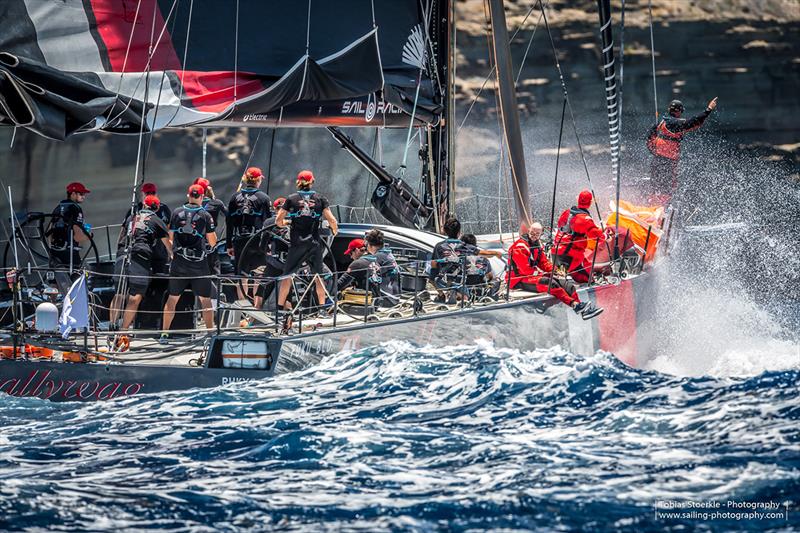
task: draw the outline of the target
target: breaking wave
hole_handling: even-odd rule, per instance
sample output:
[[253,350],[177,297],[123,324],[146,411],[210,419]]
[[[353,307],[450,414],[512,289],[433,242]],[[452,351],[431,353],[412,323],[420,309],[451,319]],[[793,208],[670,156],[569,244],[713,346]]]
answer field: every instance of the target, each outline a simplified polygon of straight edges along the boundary
[[797,431],[800,372],[797,367],[744,378],[678,377],[627,367],[607,353],[582,358],[557,348],[527,352],[500,350],[484,344],[443,349],[421,348],[390,342],[379,348],[335,355],[306,370],[272,379],[208,390],[139,397],[99,405],[53,404],[34,399],[3,397],[0,420],[0,529],[73,530],[128,529],[229,530],[237,529],[344,530],[530,529],[575,530],[754,529],[798,527],[798,513],[778,522],[668,520],[654,516],[654,501],[667,499],[775,501],[797,508],[800,491],[800,450]]

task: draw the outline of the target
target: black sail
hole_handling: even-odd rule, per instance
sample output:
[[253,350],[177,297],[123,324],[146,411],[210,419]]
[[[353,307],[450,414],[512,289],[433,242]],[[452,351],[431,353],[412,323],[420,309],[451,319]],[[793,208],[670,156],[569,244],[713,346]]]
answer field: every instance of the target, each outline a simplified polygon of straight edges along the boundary
[[428,70],[417,67],[425,54],[426,18],[416,0],[373,1],[369,0],[305,1],[241,0],[237,2],[152,0],[84,0],[80,2],[44,2],[40,0],[5,0],[0,3],[0,124],[29,128],[46,137],[61,140],[73,134],[98,128],[117,133],[139,133],[147,109],[144,131],[172,127],[231,125],[264,126],[364,126],[407,127],[416,98],[415,125],[436,124],[442,111],[442,99]]

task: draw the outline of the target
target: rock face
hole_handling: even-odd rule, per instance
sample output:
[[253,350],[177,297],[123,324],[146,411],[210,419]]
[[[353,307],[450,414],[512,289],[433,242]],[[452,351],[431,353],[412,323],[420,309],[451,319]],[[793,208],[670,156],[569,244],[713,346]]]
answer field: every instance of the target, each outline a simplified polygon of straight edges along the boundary
[[[785,175],[797,174],[798,132],[800,69],[800,11],[793,0],[717,0],[702,2],[678,0],[671,2],[654,1],[657,83],[660,109],[674,96],[684,100],[688,113],[699,112],[711,97],[720,96],[719,111],[687,149],[702,138],[722,138],[730,145],[759,149],[759,154],[790,163]],[[137,138],[94,134],[79,136],[58,145],[19,129],[11,149],[11,129],[0,130],[0,177],[13,188],[17,209],[49,211],[62,196],[64,184],[75,179],[84,180],[94,192],[86,206],[87,218],[95,225],[117,223],[130,200],[138,146]],[[288,193],[298,170],[312,167],[321,178],[318,188],[338,204],[365,206],[376,183],[321,130],[279,130],[273,139],[273,131],[219,129],[209,131],[208,173],[224,200],[234,191],[245,165],[256,165],[271,169],[270,193],[274,196]],[[603,85],[599,65],[597,14],[594,0],[552,2],[548,16],[588,167],[602,194],[610,184]],[[518,92],[536,214],[548,215],[563,97],[548,37],[538,11],[532,12],[511,45],[516,67],[522,66]],[[499,155],[500,147],[493,84],[490,78],[458,135],[456,168],[461,199],[458,208],[470,220],[491,218],[514,219],[502,197],[510,197]],[[655,115],[645,1],[637,4],[630,2],[626,20],[623,98],[623,167],[634,176],[643,174],[648,155],[643,151],[642,138]],[[162,200],[173,206],[182,202],[187,184],[201,172],[201,132],[161,132],[145,144],[148,155],[143,169],[147,180],[158,183]],[[473,99],[490,70],[482,0],[458,2],[458,123],[462,122]],[[569,114],[565,122],[560,164],[560,207],[586,179]],[[386,168],[397,173],[403,161],[406,131],[384,131],[382,138]],[[522,23],[530,2],[507,2],[510,31]],[[414,145],[407,151],[407,174],[415,187],[419,171]],[[351,132],[368,151],[375,147],[375,131]],[[523,64],[522,60],[535,27],[536,34]],[[475,194],[487,197],[473,204]],[[614,37],[619,42],[618,25]]]

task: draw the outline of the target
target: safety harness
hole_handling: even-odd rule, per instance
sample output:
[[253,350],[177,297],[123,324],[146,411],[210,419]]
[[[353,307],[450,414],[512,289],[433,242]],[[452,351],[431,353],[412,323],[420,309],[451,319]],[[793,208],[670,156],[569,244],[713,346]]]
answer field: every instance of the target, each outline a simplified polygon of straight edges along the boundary
[[203,206],[191,207],[184,206],[185,212],[190,214],[190,218],[186,219],[177,232],[179,234],[176,240],[175,254],[179,255],[185,259],[192,262],[199,262],[205,260],[207,253],[205,245],[200,252],[194,249],[188,248],[180,242],[180,236],[184,236],[184,238],[195,237],[204,242],[205,236],[196,230],[195,223],[200,212],[204,210]]

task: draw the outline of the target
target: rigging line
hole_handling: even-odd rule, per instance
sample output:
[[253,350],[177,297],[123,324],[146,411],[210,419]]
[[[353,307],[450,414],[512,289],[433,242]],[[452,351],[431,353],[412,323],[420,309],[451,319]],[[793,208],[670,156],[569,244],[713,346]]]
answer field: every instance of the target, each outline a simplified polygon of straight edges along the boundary
[[[403,157],[400,169],[401,178],[405,178],[405,171],[407,167],[407,163],[408,151],[410,144],[419,97],[423,70],[425,65],[424,52],[423,53],[423,57],[418,58],[420,63],[414,101],[410,118]],[[423,26],[428,27],[430,12],[423,6],[421,6],[423,11]],[[428,34],[426,30],[424,39],[428,42]],[[432,4],[428,3],[429,9]]]
[[554,230],[554,221],[556,198],[558,179],[558,174],[562,141],[564,123],[567,101],[565,97],[563,100],[559,134],[556,161],[554,181],[549,226],[551,234]]
[[[263,128],[259,128],[257,137],[254,143],[249,156],[246,164],[244,168],[245,170],[250,167],[250,163],[251,163],[256,151],[257,146],[261,135],[263,131]],[[239,188],[241,188],[241,180],[240,182]]]
[[[541,19],[541,14],[538,22],[537,21],[527,45],[516,76],[514,84],[516,90],[520,78],[526,61],[534,39],[537,30]],[[502,155],[505,144],[505,135],[501,139],[501,166],[502,164]],[[510,205],[511,198],[508,199]]]
[[421,63],[418,75],[415,97],[410,118],[406,141],[402,162],[400,168],[401,178],[405,176],[405,172],[407,163],[408,150],[410,145],[414,122],[419,96],[422,77],[423,64]]
[[240,1],[236,0],[235,30],[234,57],[234,100],[233,104],[235,108],[237,100],[238,82],[238,56],[239,34],[239,23],[240,5]]
[[[506,210],[510,220],[512,215],[512,205],[513,197],[509,189],[509,182],[506,165],[504,165],[505,138],[500,109],[498,80],[494,53],[489,53],[489,59],[492,64],[490,75],[494,74],[492,77],[497,113],[496,115],[501,148],[500,155],[498,162],[498,176],[502,173],[503,181],[498,184],[498,198],[500,194],[501,183],[505,185],[506,197]],[[490,34],[490,23],[489,25],[490,14],[488,10],[488,3],[484,1],[484,8],[485,20],[487,24],[487,42],[491,51],[492,47],[492,38]]]
[[654,105],[655,109],[655,117],[657,123],[659,118],[659,113],[657,91],[655,59],[654,37],[652,17],[652,0],[648,0],[649,27],[651,50],[652,76],[653,82]]
[[[473,98],[464,118],[456,131],[456,138],[461,130],[486,85],[495,73],[496,66],[493,66],[485,78],[480,88]],[[536,7],[536,1],[526,15],[523,20],[512,35],[510,39],[510,44],[522,28],[532,12]],[[534,34],[542,18],[541,13],[534,29]]]
[[266,194],[269,194],[269,192],[271,181],[271,171],[273,159],[273,151],[275,142],[275,138],[278,130],[278,128],[273,126],[268,159],[267,174]]
[[128,59],[134,33],[136,25],[142,0],[138,0],[136,9],[133,20],[131,25],[131,29],[121,70],[117,89],[115,99],[118,98],[120,93],[123,79]]
[[[155,15],[157,6],[154,2],[153,17],[153,21],[151,31],[151,38],[145,70],[140,74],[131,94],[128,98],[128,101],[120,112],[106,121],[106,124],[110,124],[115,120],[123,115],[130,107],[137,91],[143,80],[149,85],[149,75],[151,71],[151,67],[152,59],[160,44],[167,26],[172,16],[178,1],[179,0],[173,0],[170,10],[164,21],[164,24],[154,45],[153,44],[153,38],[155,31]],[[147,97],[143,102],[143,107],[146,108],[147,104]],[[146,116],[146,111],[143,111],[143,116]],[[147,87],[145,87],[145,94],[147,94]]]
[[[160,106],[160,102],[162,97],[164,82],[166,78],[166,69],[162,71],[161,80],[159,84],[158,95],[156,101],[153,119],[153,127],[149,129],[149,136],[147,145],[145,151],[142,172],[143,182],[146,175],[146,165],[149,155],[154,137],[154,132],[157,127],[157,123]],[[172,20],[172,25],[171,32],[172,34],[177,23],[177,11],[175,16]],[[165,21],[165,26],[166,28],[167,21]],[[179,109],[180,107],[180,101],[179,103]]]
[[[620,46],[620,60],[618,102],[618,110],[617,114],[618,122],[619,148],[618,146],[616,173],[615,220],[615,239],[614,252],[618,253],[619,235],[619,218],[621,187],[621,145],[622,141],[623,105],[624,56],[624,39],[625,17],[625,0],[621,0]],[[610,257],[613,262],[614,258],[612,254]]]
[[[375,138],[373,144],[372,154],[372,158],[375,159],[376,153],[378,150],[379,135],[380,129],[376,127],[375,132]],[[366,207],[368,199],[370,187],[369,173],[366,173],[366,179],[365,181],[366,185],[364,195],[363,205]],[[365,209],[361,222],[361,223],[365,223],[367,214]]]
[[[19,229],[23,246],[24,249],[28,251],[29,259],[33,261],[33,265],[37,273],[41,283],[45,282],[40,270],[40,267],[36,258],[36,252],[34,252],[30,242],[24,232],[15,214],[11,205],[9,206],[10,219],[9,221],[12,227],[12,231],[15,231],[15,226],[14,222],[16,219],[16,225]],[[7,188],[5,181],[0,179],[0,184],[3,188]],[[49,253],[47,245],[45,243],[45,249],[49,257]],[[8,235],[8,230],[5,231]],[[30,263],[27,267],[30,268]],[[3,225],[3,226],[5,230],[5,225]]]
[[438,68],[436,61],[436,55],[434,52],[434,48],[433,41],[430,37],[430,21],[432,16],[433,4],[429,2],[428,9],[427,20],[424,29],[427,41],[427,54],[429,54],[430,68],[429,70],[432,74],[431,79],[436,81],[436,85],[440,95],[443,94],[441,81],[439,77]]
[[204,179],[207,177],[207,128],[203,127],[202,130],[202,174],[201,174]]
[[[581,141],[578,132],[573,110],[569,98],[566,84],[558,57],[558,54],[547,18],[545,10],[544,2],[539,2],[546,30],[547,30],[553,53],[555,63],[559,76],[565,100],[566,100],[570,115],[572,126],[589,186],[591,192],[594,198],[596,198],[594,187],[591,179]],[[594,201],[595,206],[600,224],[602,228],[602,219],[597,201]]]
[[194,0],[190,0],[190,4],[187,25],[186,38],[185,38],[183,58],[181,64],[180,90],[178,96],[178,104],[176,109],[171,118],[165,123],[164,128],[171,126],[174,120],[182,108],[182,102],[185,91],[185,87],[184,83],[186,72],[186,68],[188,53],[188,45],[192,23],[193,11],[193,6]]
[[[128,252],[123,259],[122,272],[125,273],[126,269],[130,262],[130,252],[135,224],[134,218],[136,215],[136,196],[139,183],[139,172],[140,164],[143,165],[142,156],[142,149],[144,133],[144,128],[147,121],[147,116],[148,112],[147,105],[149,86],[149,79],[152,57],[155,51],[153,44],[155,29],[155,22],[158,3],[154,2],[151,29],[151,33],[145,73],[146,79],[144,89],[144,105],[142,119],[140,125],[140,131],[138,137],[137,154],[132,191],[130,214],[130,219],[125,237],[125,248]],[[127,279],[122,275],[118,281],[117,294],[125,294]],[[178,0],[175,0],[170,11],[170,16],[171,14]],[[166,27],[169,16],[164,24],[161,35]]]

